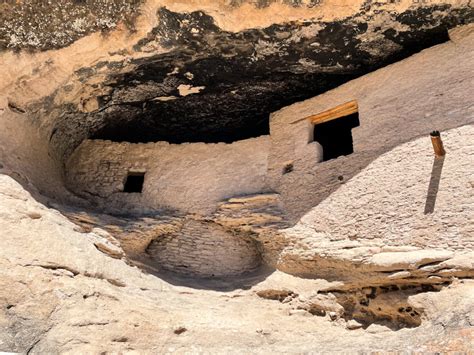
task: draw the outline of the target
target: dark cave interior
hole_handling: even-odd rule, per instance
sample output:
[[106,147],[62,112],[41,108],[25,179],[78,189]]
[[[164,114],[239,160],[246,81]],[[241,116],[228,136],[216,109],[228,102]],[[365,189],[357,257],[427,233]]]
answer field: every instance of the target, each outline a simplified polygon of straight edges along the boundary
[[[103,125],[90,136],[94,139],[104,139],[113,141],[144,142],[167,141],[171,143],[198,142],[214,143],[221,142],[229,143],[240,140],[269,134],[269,117],[271,113],[293,103],[313,97],[369,72],[398,61],[424,49],[448,41],[447,30],[443,28],[418,35],[416,40],[406,39],[402,50],[388,55],[378,60],[372,59],[364,63],[357,63],[354,70],[352,64],[347,64],[348,68],[333,72],[315,72],[299,73],[291,70],[291,63],[279,62],[274,65],[270,63],[254,64],[238,58],[206,58],[196,62],[187,63],[179,73],[194,73],[193,81],[206,88],[197,94],[181,97],[173,89],[163,94],[178,98],[168,101],[159,101],[145,96],[141,100],[122,102],[110,107],[99,113],[102,118]],[[137,71],[124,76],[116,86],[116,90],[126,92],[131,83],[147,82],[157,86],[157,93],[164,91],[161,84],[166,81],[166,69],[170,72],[173,66],[161,61],[139,64]],[[163,72],[161,77],[156,76],[157,71]],[[268,68],[273,66],[277,68],[276,72]],[[346,52],[335,56],[347,56]],[[188,84],[192,82],[177,80]]]
[[[109,74],[103,85],[108,87],[108,93],[97,97],[98,109],[90,112],[69,109],[59,117],[52,130],[51,141],[67,157],[83,139],[100,139],[122,142],[142,143],[162,141],[177,144],[188,142],[226,143],[269,134],[269,115],[285,106],[319,95],[353,79],[410,56],[432,46],[449,41],[448,30],[460,24],[468,23],[474,19],[472,11],[450,10],[449,5],[435,6],[391,15],[393,20],[402,24],[406,30],[397,32],[391,28],[376,28],[368,32],[367,19],[363,13],[341,21],[329,22],[308,21],[303,23],[290,22],[259,29],[250,29],[235,33],[222,30],[216,26],[212,17],[201,11],[189,13],[176,13],[163,8],[158,11],[159,25],[134,47],[137,51],[153,40],[168,48],[169,52],[143,57],[126,62],[100,62],[95,66],[76,71],[80,81],[87,85],[87,81],[106,66]],[[322,28],[310,36],[302,36],[296,40],[287,37],[307,30],[316,23]],[[182,94],[180,86],[200,89],[190,94]],[[197,28],[200,33],[191,32]]]

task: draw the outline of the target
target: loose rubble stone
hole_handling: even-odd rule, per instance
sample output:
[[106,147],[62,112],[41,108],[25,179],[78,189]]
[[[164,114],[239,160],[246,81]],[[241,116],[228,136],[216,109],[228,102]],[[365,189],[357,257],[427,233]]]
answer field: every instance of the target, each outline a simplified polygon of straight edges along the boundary
[[354,320],[349,320],[346,325],[346,328],[350,330],[353,330],[362,328],[362,324]]

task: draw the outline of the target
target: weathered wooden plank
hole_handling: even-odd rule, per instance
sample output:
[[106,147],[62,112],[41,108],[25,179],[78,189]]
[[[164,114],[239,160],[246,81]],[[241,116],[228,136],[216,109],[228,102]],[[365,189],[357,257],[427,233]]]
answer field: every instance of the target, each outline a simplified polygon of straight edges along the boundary
[[309,116],[299,119],[295,121],[291,122],[293,124],[305,120],[309,120],[313,124],[318,124],[333,120],[342,117],[358,112],[358,105],[356,100],[352,100],[352,101],[339,105],[333,108],[314,115]]

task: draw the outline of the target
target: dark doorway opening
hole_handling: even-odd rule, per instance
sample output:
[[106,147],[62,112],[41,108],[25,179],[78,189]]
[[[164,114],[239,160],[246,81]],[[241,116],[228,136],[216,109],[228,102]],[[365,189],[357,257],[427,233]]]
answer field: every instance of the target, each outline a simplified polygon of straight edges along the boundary
[[144,177],[145,173],[139,172],[129,172],[126,179],[124,186],[124,190],[122,191],[129,193],[141,193],[143,188],[144,181]]
[[323,149],[323,161],[334,159],[342,155],[348,155],[354,152],[353,147],[352,128],[356,127],[360,125],[358,112],[355,113],[315,125],[314,128],[314,140],[321,144]]

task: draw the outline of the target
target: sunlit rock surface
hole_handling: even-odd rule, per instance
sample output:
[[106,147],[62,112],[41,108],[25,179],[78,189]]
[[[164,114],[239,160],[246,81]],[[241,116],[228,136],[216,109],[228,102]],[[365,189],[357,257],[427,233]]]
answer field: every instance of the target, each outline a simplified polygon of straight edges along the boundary
[[[474,350],[473,250],[474,246],[473,113],[472,98],[474,54],[473,10],[468,0],[431,2],[354,0],[300,1],[88,1],[47,2],[21,1],[0,3],[0,351],[38,354],[126,352],[150,353],[187,352],[226,353],[319,353],[408,351],[469,353]],[[315,128],[305,118],[355,99],[359,124],[350,133],[350,153],[323,162],[325,147],[314,137]],[[435,159],[428,134],[439,129],[448,155]],[[125,185],[129,174],[144,174],[143,191],[126,194]]]

